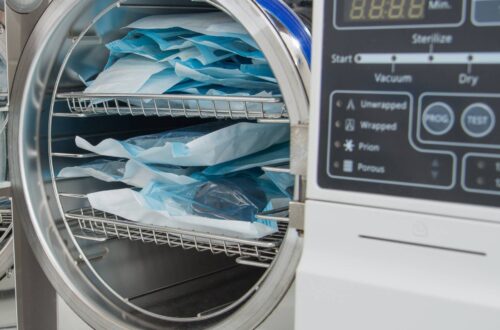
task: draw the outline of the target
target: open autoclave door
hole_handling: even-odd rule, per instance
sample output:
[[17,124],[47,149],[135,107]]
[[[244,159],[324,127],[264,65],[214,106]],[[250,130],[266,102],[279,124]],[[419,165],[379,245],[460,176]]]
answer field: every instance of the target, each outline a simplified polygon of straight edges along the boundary
[[[266,320],[293,285],[295,270],[301,253],[302,239],[300,234],[304,193],[308,112],[310,33],[298,16],[307,17],[307,9],[301,8],[296,15],[283,1],[220,0],[202,1],[173,0],[167,1],[55,0],[41,17],[26,46],[15,79],[12,104],[15,111],[10,126],[14,197],[18,206],[19,228],[23,227],[38,262],[57,292],[76,313],[93,328],[199,328],[214,327],[234,329],[254,328]],[[90,207],[86,194],[123,185],[106,183],[91,178],[61,179],[57,177],[57,169],[97,158],[95,154],[83,152],[73,145],[76,134],[96,141],[111,137],[124,137],[170,129],[212,120],[240,120],[274,125],[286,123],[291,126],[291,152],[289,165],[265,170],[295,174],[293,200],[288,207],[265,212],[257,217],[277,223],[277,233],[258,239],[246,239],[137,223]],[[76,73],[81,65],[93,62],[103,66],[107,58],[106,43],[127,34],[123,27],[140,18],[159,14],[202,13],[222,10],[244,27],[263,52],[277,80],[282,95],[278,97],[219,97],[171,94],[153,95],[100,95],[82,94],[84,86]],[[280,113],[267,114],[266,106],[280,107]],[[286,322],[293,322],[293,315],[288,315]],[[104,98],[107,102],[99,103],[93,101]]]

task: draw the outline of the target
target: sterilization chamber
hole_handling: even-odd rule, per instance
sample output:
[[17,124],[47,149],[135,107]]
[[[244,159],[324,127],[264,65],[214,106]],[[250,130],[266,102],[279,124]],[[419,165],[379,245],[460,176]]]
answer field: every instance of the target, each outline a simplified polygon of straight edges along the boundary
[[[17,223],[22,228],[41,267],[60,297],[92,328],[204,328],[251,329],[263,324],[274,311],[283,309],[283,326],[293,326],[293,287],[295,271],[301,254],[308,114],[309,100],[308,96],[310,49],[310,7],[295,1],[296,14],[284,1],[248,0],[217,0],[199,1],[177,0],[55,0],[44,10],[25,47],[16,73],[12,96],[13,113],[10,123],[12,183]],[[122,183],[107,183],[91,178],[61,178],[57,175],[61,168],[80,164],[99,157],[93,153],[83,152],[73,144],[77,135],[95,143],[107,138],[124,138],[216,120],[261,123],[265,125],[290,125],[290,164],[264,169],[271,172],[295,175],[293,197],[288,206],[265,211],[256,217],[275,224],[276,232],[261,238],[246,238],[133,222],[119,216],[91,208],[86,195],[99,191],[124,187]],[[143,94],[83,93],[82,72],[92,67],[104,67],[107,59],[106,43],[124,36],[128,32],[122,28],[139,19],[153,15],[197,14],[222,11],[241,24],[263,53],[277,81],[281,93],[273,96],[219,96],[184,94]],[[55,313],[53,296],[49,295],[42,308],[46,314]],[[25,270],[18,282],[19,288],[41,289],[30,284]],[[19,318],[36,318],[21,311]],[[269,113],[268,108],[280,110]]]

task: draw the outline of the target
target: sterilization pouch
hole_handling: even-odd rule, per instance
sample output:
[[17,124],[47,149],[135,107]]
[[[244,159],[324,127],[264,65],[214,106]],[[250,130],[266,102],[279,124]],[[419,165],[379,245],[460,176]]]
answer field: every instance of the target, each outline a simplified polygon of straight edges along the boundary
[[86,93],[136,93],[153,75],[162,71],[170,66],[169,62],[164,63],[152,61],[137,55],[128,55],[119,59],[111,66],[99,74],[95,80],[85,90]]
[[245,170],[258,167],[284,164],[290,161],[290,147],[289,143],[282,143],[284,144],[277,145],[260,152],[228,162],[206,168],[202,173],[206,175],[225,175],[231,173]]
[[[176,50],[168,52],[162,51],[156,42],[150,38],[144,35],[138,34],[132,31],[126,37],[110,42],[106,46],[110,51],[110,57],[120,57],[126,54],[133,54],[147,58],[155,61],[159,61],[176,52]],[[112,63],[108,62],[108,66]]]
[[[220,62],[213,65],[205,66],[197,65],[197,62],[186,61],[180,63],[180,64],[207,76],[217,79],[225,79],[229,78],[236,79],[243,79],[253,81],[257,81],[274,82],[273,90],[278,90],[277,82],[272,73],[270,67],[265,65],[245,64],[240,65],[240,64],[232,62]],[[262,87],[255,90],[263,91]]]
[[133,29],[152,30],[180,28],[202,34],[227,37],[237,38],[254,47],[258,48],[254,40],[248,34],[241,24],[234,21],[231,17],[224,13],[220,12],[198,13],[194,19],[193,14],[182,14],[162,15],[150,16],[137,20],[126,27]]
[[[87,71],[79,73],[85,83],[89,85],[84,92],[91,93],[128,93],[157,94],[181,92],[188,93],[187,89],[201,87],[208,89],[215,86],[222,95],[226,88],[249,92],[252,95],[264,91],[279,95],[277,82],[263,54],[242,26],[223,12],[196,14],[194,19],[193,14],[181,14],[145,17],[127,26],[133,29],[122,38],[111,42],[106,45],[110,52],[108,62],[103,70],[94,81],[88,82],[92,78]],[[198,107],[196,102],[185,104],[177,102],[173,107],[187,108]],[[265,105],[273,109],[263,109],[278,112],[281,108],[274,105]],[[237,104],[236,110],[244,111],[247,104]],[[250,104],[250,111],[254,111],[256,104]],[[106,100],[93,100],[94,105]],[[139,101],[130,101],[135,105]]]
[[197,35],[199,36],[183,37],[186,39],[197,45],[201,45],[215,49],[221,50],[235,54],[244,57],[254,59],[265,59],[263,52],[248,44],[240,39],[236,38],[231,38],[219,36],[203,35]]
[[272,82],[277,83],[277,81],[268,63],[262,63],[260,64],[241,64],[240,67],[240,71],[243,73],[257,77],[264,80]]
[[185,78],[178,76],[175,72],[173,68],[169,68],[162,71],[151,76],[149,80],[136,92],[142,94],[162,94],[168,91],[172,88],[185,80]]
[[58,175],[59,178],[66,178],[91,177],[107,182],[122,182],[136,187],[143,188],[153,182],[169,184],[188,184],[196,182],[197,180],[188,176],[192,173],[193,169],[164,165],[147,165],[135,160],[113,160],[101,159],[89,163],[77,166],[63,168]]
[[185,185],[152,183],[140,192],[141,194],[153,200],[166,205],[173,210],[171,214],[177,214],[180,212],[187,212],[187,214],[223,220],[236,220],[252,222],[257,221],[256,216],[259,212],[263,211],[269,200],[282,196],[278,189],[270,182],[248,174],[243,172],[242,174],[229,177],[213,177],[190,184]]
[[187,214],[179,205],[171,204],[169,200],[163,201],[158,201],[131,189],[119,189],[92,193],[87,196],[92,207],[105,212],[117,215],[123,218],[140,223],[176,229],[185,230],[245,239],[255,239],[270,235],[276,232],[278,228],[270,226],[266,223],[216,219]]
[[195,45],[195,46],[181,50],[165,57],[162,61],[164,62],[166,61],[173,65],[177,63],[192,62],[195,60],[203,65],[208,65],[225,59],[234,55],[224,51],[218,50],[203,46],[199,45]]
[[283,143],[290,140],[289,124],[277,124],[273,125],[257,123],[242,122],[234,124],[230,122],[218,121],[156,134],[136,137],[123,141],[112,139],[107,139],[94,146],[81,137],[76,136],[76,143],[78,147],[100,155],[138,160],[145,163],[184,166],[211,166],[246,156],[266,149],[276,144]]
[[283,195],[270,181],[259,176],[260,171],[248,171],[240,174],[221,178],[209,178],[200,176],[202,180],[188,185],[152,183],[139,192],[131,189],[125,189],[106,191],[89,194],[88,197],[92,207],[107,212],[119,215],[127,219],[139,222],[201,232],[246,238],[258,238],[277,232],[277,223],[273,221],[263,221],[256,219],[256,215],[272,206],[272,200],[283,199]]
[[175,71],[178,76],[197,81],[202,82],[208,85],[211,84],[222,86],[245,89],[256,90],[277,90],[278,88],[277,84],[259,79],[253,79],[250,75],[245,78],[241,78],[230,76],[223,78],[217,78],[211,75],[206,74],[202,72],[198,69],[194,69],[180,62],[175,64]]
[[179,38],[175,38],[171,40],[163,40],[162,47],[166,49],[163,49],[158,44],[159,40],[154,40],[144,33],[135,30],[130,32],[124,38],[109,42],[106,46],[110,51],[110,59],[106,67],[111,66],[116,59],[122,57],[127,54],[133,54],[144,57],[153,61],[169,62],[170,63],[181,61],[195,60],[204,65],[208,65],[232,56],[235,54],[215,48],[205,46],[201,44],[193,44],[191,41]]
[[182,37],[189,37],[197,34],[184,29],[177,29],[173,28],[166,30],[140,30],[138,29],[134,30],[134,34],[140,34],[144,35],[148,37],[157,43],[158,47],[163,51],[185,49],[193,46],[193,44],[190,40],[179,38]]
[[280,191],[288,197],[291,198],[293,197],[294,187],[294,181],[295,177],[292,175],[288,173],[272,172],[268,171],[270,172],[266,172],[266,177],[270,179]]

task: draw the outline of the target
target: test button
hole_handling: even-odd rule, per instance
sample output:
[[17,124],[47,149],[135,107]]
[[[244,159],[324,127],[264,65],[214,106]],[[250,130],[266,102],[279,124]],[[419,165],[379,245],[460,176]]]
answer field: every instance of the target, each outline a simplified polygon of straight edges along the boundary
[[480,138],[485,136],[489,134],[493,129],[495,125],[495,115],[491,108],[487,105],[483,103],[475,103],[466,108],[462,115],[461,119],[461,123],[464,130],[469,136],[476,138]]
[[436,102],[431,104],[424,110],[422,119],[424,127],[430,134],[437,135],[443,135],[447,133],[453,126],[455,119],[454,113],[450,106],[443,102]]

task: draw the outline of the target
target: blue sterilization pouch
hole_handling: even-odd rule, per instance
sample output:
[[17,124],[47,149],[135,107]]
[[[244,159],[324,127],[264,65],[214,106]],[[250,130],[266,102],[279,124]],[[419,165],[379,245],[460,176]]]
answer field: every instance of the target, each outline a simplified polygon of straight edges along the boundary
[[294,190],[295,178],[294,176],[288,173],[274,172],[269,172],[271,171],[267,172],[266,173],[266,177],[269,178],[282,193],[289,198],[293,197]]
[[258,213],[264,210],[271,198],[269,196],[280,196],[279,192],[273,185],[251,175],[241,174],[240,175],[228,177],[217,177],[185,185],[151,184],[140,193],[157,201],[168,201],[167,205],[176,205],[189,214],[197,216],[218,219],[234,220],[254,222]]
[[269,209],[287,199],[276,187],[272,182],[261,176],[259,171],[250,171],[227,177],[210,177],[197,175],[198,182],[183,185],[158,183],[153,182],[140,191],[128,188],[104,191],[88,194],[89,202],[93,208],[120,216],[130,220],[153,225],[241,238],[259,238],[275,233],[278,229],[277,222],[255,219],[258,213]]
[[180,77],[197,81],[202,82],[207,85],[216,85],[235,88],[255,90],[259,89],[262,90],[277,90],[278,86],[276,83],[257,78],[250,75],[243,75],[239,69],[234,69],[235,76],[229,74],[222,78],[222,73],[216,71],[228,70],[223,67],[218,70],[215,68],[211,68],[207,70],[207,68],[193,68],[180,62],[175,64],[175,72]]
[[198,36],[187,37],[183,37],[187,40],[197,45],[201,45],[215,49],[222,50],[233,54],[252,59],[265,59],[264,55],[261,50],[258,49],[247,43],[239,38],[218,36],[204,35],[196,35]]

